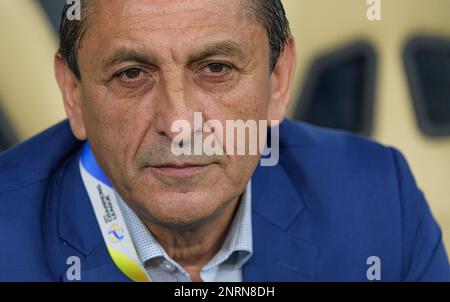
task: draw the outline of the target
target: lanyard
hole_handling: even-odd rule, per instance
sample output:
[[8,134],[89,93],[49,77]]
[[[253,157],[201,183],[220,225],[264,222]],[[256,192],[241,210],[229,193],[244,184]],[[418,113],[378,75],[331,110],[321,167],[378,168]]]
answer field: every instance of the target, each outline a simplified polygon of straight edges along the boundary
[[142,282],[147,282],[151,281],[139,258],[119,206],[116,194],[106,176],[98,165],[95,159],[88,142],[86,142],[83,148],[80,160],[80,168],[82,179],[95,213],[96,218],[109,253],[116,266],[129,278],[135,281]]

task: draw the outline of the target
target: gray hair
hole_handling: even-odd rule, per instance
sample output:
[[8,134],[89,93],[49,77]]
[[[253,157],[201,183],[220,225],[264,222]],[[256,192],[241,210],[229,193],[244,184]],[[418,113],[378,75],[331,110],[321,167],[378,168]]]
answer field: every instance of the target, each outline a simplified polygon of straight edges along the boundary
[[[284,47],[291,35],[289,25],[284,8],[280,0],[246,0],[245,6],[248,10],[250,15],[263,25],[267,32],[270,48],[270,71],[273,71],[280,55],[284,49]],[[84,36],[88,27],[88,21],[89,11],[87,5],[90,0],[81,0],[81,20],[71,20],[67,17],[67,13],[72,5],[66,4],[63,10],[59,33],[60,40],[59,53],[77,78],[82,79],[77,60],[77,54]]]

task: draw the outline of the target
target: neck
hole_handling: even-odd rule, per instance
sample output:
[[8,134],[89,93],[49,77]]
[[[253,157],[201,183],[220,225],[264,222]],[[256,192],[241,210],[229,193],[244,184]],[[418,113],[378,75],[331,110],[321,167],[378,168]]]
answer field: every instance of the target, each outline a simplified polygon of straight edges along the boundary
[[187,229],[179,228],[171,228],[163,226],[144,220],[144,222],[155,238],[160,244],[171,258],[182,266],[190,275],[193,281],[200,281],[200,274],[201,270],[212,258],[220,249],[225,239],[238,206],[240,198],[238,197],[228,203],[216,212],[212,218],[201,224],[193,228],[191,227]]

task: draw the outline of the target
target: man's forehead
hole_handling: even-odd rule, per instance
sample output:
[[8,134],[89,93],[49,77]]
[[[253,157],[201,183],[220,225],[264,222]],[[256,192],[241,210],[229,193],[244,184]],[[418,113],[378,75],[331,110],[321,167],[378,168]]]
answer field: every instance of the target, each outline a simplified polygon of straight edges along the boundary
[[[109,1],[98,0],[93,8],[94,22],[89,28],[94,28],[88,35],[97,42],[90,46],[96,48],[101,47],[105,56],[111,57],[117,57],[116,50],[126,48],[155,49],[156,45],[161,51],[165,49],[177,52],[177,49],[185,55],[190,51],[201,51],[208,45],[223,41],[229,41],[228,46],[234,43],[237,47],[235,53],[239,52],[244,45],[251,43],[250,38],[255,30],[260,30],[265,35],[263,29],[255,22],[249,21],[249,17],[243,18],[244,14],[241,0],[224,1],[218,0],[175,0],[171,1],[145,0],[115,0],[111,1],[112,6],[108,6]],[[104,63],[110,59],[103,58]]]
[[143,25],[152,26],[155,30],[160,29],[172,29],[181,28],[184,26],[206,26],[215,24],[226,23],[230,24],[231,18],[241,19],[245,14],[245,10],[242,4],[244,0],[142,0],[94,0],[90,5],[90,10],[94,23],[100,22],[102,26],[116,26],[125,25],[129,27]]

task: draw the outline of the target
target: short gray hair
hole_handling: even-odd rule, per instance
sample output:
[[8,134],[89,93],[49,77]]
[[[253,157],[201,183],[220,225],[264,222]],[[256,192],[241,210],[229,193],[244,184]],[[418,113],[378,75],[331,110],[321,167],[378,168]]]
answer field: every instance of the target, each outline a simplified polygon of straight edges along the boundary
[[[279,57],[291,35],[289,25],[284,8],[280,0],[243,0],[247,2],[245,5],[251,15],[259,22],[263,25],[267,32],[270,48],[270,70],[273,71],[275,67]],[[81,80],[81,75],[78,64],[77,55],[83,38],[88,28],[88,14],[89,16],[88,4],[89,0],[81,0],[81,20],[71,20],[67,17],[67,13],[72,5],[66,4],[63,10],[59,33],[60,43],[58,52],[77,78]]]

